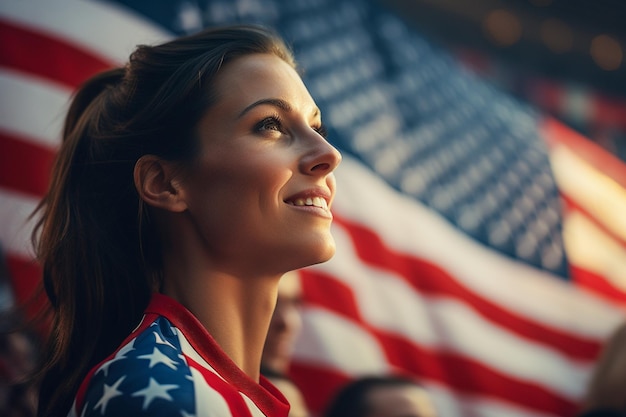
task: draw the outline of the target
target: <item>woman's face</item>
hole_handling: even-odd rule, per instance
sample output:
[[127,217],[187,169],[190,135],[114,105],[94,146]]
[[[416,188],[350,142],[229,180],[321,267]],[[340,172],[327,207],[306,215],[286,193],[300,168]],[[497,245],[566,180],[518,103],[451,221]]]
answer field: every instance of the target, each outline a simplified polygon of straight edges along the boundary
[[244,270],[250,267],[261,273],[278,273],[327,260],[334,254],[335,244],[330,232],[332,217],[329,209],[335,193],[334,170],[341,160],[340,153],[321,136],[321,115],[297,72],[280,58],[269,54],[255,54],[239,58],[225,65],[216,78],[217,101],[201,119],[197,131],[201,144],[200,155],[182,180],[189,215],[211,260],[226,267]]

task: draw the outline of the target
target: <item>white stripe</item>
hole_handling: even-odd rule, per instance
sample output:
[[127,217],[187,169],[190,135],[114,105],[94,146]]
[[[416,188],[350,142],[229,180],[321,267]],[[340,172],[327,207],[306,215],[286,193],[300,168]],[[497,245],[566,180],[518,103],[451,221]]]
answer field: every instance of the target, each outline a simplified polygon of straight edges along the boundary
[[576,201],[598,221],[626,242],[626,190],[615,181],[590,165],[579,157],[564,145],[558,145],[550,152],[550,158],[556,180],[562,192]]
[[604,277],[622,291],[626,292],[626,248],[617,242],[610,236],[579,212],[572,212],[566,218],[564,225],[564,241],[572,264],[583,268]]
[[[221,415],[230,415],[229,407],[227,402],[220,393],[209,386],[201,372],[188,364],[192,377],[194,389],[194,395],[196,407],[196,416],[207,415],[219,409]],[[176,334],[183,354],[191,358],[202,367],[218,376],[222,379],[224,379],[195,349],[189,342],[183,333],[177,327],[172,327]]]
[[[492,417],[562,417],[540,412],[536,410],[524,409],[511,404],[491,398],[465,395],[450,391],[448,387],[426,381],[423,383],[434,402],[436,410],[439,416],[444,417],[464,417],[469,416]],[[529,399],[529,404],[532,400],[533,399]]]
[[229,416],[231,415],[229,407],[227,402],[222,395],[207,384],[204,377],[200,371],[192,367],[189,367],[190,370],[194,388],[194,399],[196,408],[195,415],[199,416],[216,414],[217,415]]
[[18,72],[13,71],[0,67],[0,114],[0,129],[10,134],[16,134],[21,138],[52,149],[56,148],[60,142],[60,136],[65,115],[68,109],[71,91],[56,84]]
[[138,44],[155,44],[169,39],[173,36],[163,29],[155,25],[136,13],[125,7],[100,1],[68,0],[40,1],[36,0],[3,0],[0,4],[0,17],[17,22],[38,32],[46,32],[67,42],[88,49],[90,53],[112,63],[122,63],[127,61],[129,55]]
[[34,220],[29,221],[27,220],[37,205],[38,201],[30,197],[0,188],[0,218],[3,220],[0,223],[0,243],[4,251],[12,255],[16,255],[25,259],[31,259],[35,256],[30,239],[34,224]]
[[468,289],[504,308],[539,323],[586,337],[603,339],[615,328],[622,318],[622,310],[606,304],[604,300],[580,290],[552,275],[506,257],[478,243],[460,232],[438,214],[410,198],[395,191],[369,170],[351,158],[345,157],[337,172],[338,192],[333,209],[337,214],[370,227],[393,250],[430,261],[444,269]]
[[374,373],[387,372],[389,368],[385,356],[376,340],[365,330],[352,322],[325,310],[307,306],[302,313],[303,323],[302,330],[297,339],[294,351],[294,360],[311,364],[312,363],[336,369],[347,374]]
[[[266,416],[258,407],[253,401],[242,392],[240,391],[239,393],[244,400],[248,408],[248,409],[251,413],[252,417],[272,417],[270,416]],[[200,416],[205,414],[196,414]],[[235,416],[233,417],[237,417],[239,416]]]

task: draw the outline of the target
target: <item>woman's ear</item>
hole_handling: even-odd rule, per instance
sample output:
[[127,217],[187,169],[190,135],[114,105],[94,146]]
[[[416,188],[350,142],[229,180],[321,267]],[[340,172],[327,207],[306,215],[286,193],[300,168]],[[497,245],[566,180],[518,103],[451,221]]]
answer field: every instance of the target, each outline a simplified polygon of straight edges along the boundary
[[181,212],[187,209],[187,205],[182,196],[178,181],[174,178],[175,168],[172,164],[154,155],[143,155],[136,163],[134,169],[134,183],[141,199],[151,206],[174,212]]

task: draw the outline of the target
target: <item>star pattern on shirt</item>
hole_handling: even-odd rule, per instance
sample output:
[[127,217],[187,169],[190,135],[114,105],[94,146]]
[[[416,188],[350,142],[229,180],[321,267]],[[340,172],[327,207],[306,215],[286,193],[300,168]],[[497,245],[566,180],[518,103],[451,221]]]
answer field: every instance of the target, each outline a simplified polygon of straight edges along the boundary
[[167,392],[180,387],[175,384],[159,384],[154,378],[150,378],[149,383],[147,387],[132,394],[133,397],[137,397],[140,396],[144,398],[142,408],[144,410],[146,410],[152,402],[154,400],[160,398],[164,399],[168,401],[172,401],[173,400],[172,396]]
[[159,345],[161,345],[170,346],[170,347],[175,349],[175,346],[174,346],[166,340],[162,339],[158,332],[154,332],[153,334],[155,335],[155,343]]
[[134,340],[128,344],[118,351],[114,358],[106,362],[99,368],[98,372],[102,371],[105,377],[107,376],[109,367],[114,363],[126,358],[126,354],[130,352],[134,349],[133,344],[134,346]]
[[179,341],[176,329],[165,318],[158,318],[122,347],[98,368],[86,393],[83,408],[79,415],[109,417],[123,415],[143,416],[166,415],[171,416],[192,417],[196,415],[194,391],[194,383]]
[[175,370],[176,368],[176,362],[168,356],[164,354],[155,346],[152,353],[150,354],[138,356],[138,359],[149,359],[150,363],[149,362],[149,367],[151,368],[159,364],[163,364]]
[[100,407],[102,414],[106,414],[106,407],[109,401],[113,398],[123,394],[123,393],[117,389],[126,377],[127,376],[123,376],[117,380],[113,385],[104,385],[104,394],[96,404],[94,407],[94,410]]

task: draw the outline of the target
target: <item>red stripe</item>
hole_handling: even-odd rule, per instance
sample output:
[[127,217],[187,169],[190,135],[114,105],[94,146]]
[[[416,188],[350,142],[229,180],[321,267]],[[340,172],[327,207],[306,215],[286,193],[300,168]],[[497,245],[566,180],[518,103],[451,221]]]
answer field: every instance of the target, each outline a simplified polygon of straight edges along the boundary
[[[420,379],[439,381],[452,389],[466,394],[493,397],[513,403],[518,406],[527,407],[560,416],[574,415],[577,406],[575,402],[534,383],[516,379],[473,359],[442,349],[434,350],[420,346],[402,336],[373,327],[363,320],[358,312],[351,308],[343,309],[339,303],[353,303],[353,297],[347,294],[349,290],[340,282],[315,270],[302,271],[303,286],[306,302],[328,309],[354,322],[373,336],[384,350],[388,363],[413,374]],[[344,294],[332,299],[331,294]],[[532,397],[532,404],[528,403]]]
[[[41,268],[38,263],[31,259],[27,259],[7,252],[6,259],[7,269],[11,280],[13,292],[16,302],[20,305],[25,306],[27,315],[27,319],[33,319],[38,312],[47,306],[47,299],[43,294],[39,295],[37,292],[40,287],[42,273]],[[45,331],[47,323],[42,323],[40,331]]]
[[359,258],[366,264],[395,272],[406,280],[417,292],[435,295],[441,295],[461,300],[472,307],[475,311],[489,321],[518,334],[522,337],[550,346],[568,357],[586,361],[595,358],[600,348],[598,341],[575,336],[559,329],[548,326],[514,313],[475,293],[465,287],[440,267],[425,260],[395,252],[387,247],[375,233],[365,227],[349,221],[335,214],[335,222],[339,225],[343,226],[350,235]]
[[28,73],[72,87],[76,87],[92,75],[113,66],[114,64],[96,56],[88,50],[72,44],[49,33],[45,34],[17,25],[11,21],[0,19],[0,65]]
[[0,172],[0,187],[15,190],[21,193],[30,194],[37,197],[41,197],[47,190],[50,172],[56,152],[30,141],[11,136],[0,131]]
[[473,359],[440,349],[432,350],[421,347],[399,336],[378,330],[375,335],[383,347],[390,363],[413,373],[420,379],[440,381],[455,391],[473,395],[495,397],[532,410],[538,410],[560,416],[573,416],[577,409],[577,403],[535,383],[516,379]]
[[358,322],[365,322],[360,312],[354,293],[350,287],[328,275],[316,270],[301,269],[302,281],[302,290],[305,300],[333,311],[342,316],[349,317]]
[[574,265],[570,265],[570,272],[573,279],[578,285],[606,299],[623,307],[626,300],[626,292],[613,285],[603,277],[599,275]]
[[27,259],[8,253],[6,256],[7,265],[13,286],[13,289],[16,300],[22,303],[30,300],[39,284],[41,277],[41,268],[33,259]]
[[569,214],[574,211],[578,212],[583,215],[586,219],[608,236],[617,244],[621,246],[626,249],[626,241],[620,236],[616,234],[613,230],[609,228],[603,223],[597,220],[592,213],[587,210],[574,199],[571,197],[561,192],[561,197],[565,205],[566,213]]
[[300,388],[307,406],[314,415],[322,416],[328,405],[329,401],[338,390],[351,379],[349,376],[337,370],[317,365],[295,361],[291,364],[289,374],[296,385]]
[[206,369],[190,357],[185,355],[190,367],[192,367],[200,372],[209,386],[220,394],[226,401],[232,415],[239,417],[252,417],[252,415],[242,396],[230,385],[216,374]]

